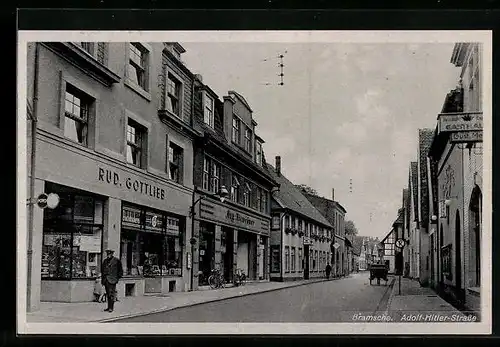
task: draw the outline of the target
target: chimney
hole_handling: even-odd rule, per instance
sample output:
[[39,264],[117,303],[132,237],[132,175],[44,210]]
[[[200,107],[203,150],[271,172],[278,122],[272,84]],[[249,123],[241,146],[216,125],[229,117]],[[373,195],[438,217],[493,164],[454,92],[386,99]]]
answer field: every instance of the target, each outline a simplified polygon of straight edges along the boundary
[[275,167],[277,175],[280,176],[281,174],[281,158],[280,156],[276,156],[275,159]]
[[335,201],[335,191],[333,187],[332,190],[332,201]]

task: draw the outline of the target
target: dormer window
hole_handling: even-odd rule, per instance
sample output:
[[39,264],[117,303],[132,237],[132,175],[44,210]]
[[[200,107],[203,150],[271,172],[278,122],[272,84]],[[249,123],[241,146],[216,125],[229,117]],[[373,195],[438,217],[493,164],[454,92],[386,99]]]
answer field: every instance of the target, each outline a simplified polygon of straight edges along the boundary
[[232,142],[237,143],[235,144],[240,144],[240,129],[241,123],[239,119],[239,118],[234,115],[233,114],[232,127]]
[[251,153],[251,148],[252,148],[251,144],[252,138],[252,133],[251,129],[247,128],[245,130],[245,150],[250,153]]
[[214,99],[205,93],[204,96],[204,120],[205,124],[206,124],[212,128],[214,128]]
[[107,46],[105,42],[78,42],[77,44],[87,53],[93,57],[100,63],[104,65],[106,65],[107,53]]
[[262,165],[262,144],[260,141],[256,141],[255,158],[255,160],[258,165]]

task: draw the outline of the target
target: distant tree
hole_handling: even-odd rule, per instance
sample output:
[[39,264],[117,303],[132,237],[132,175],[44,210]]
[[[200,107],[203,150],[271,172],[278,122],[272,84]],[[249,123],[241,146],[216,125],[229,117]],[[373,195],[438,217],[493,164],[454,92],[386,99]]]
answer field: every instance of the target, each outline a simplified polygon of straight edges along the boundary
[[299,184],[294,186],[299,189],[301,189],[300,190],[305,192],[305,193],[313,195],[318,196],[318,192],[313,188],[307,185],[303,184]]
[[347,235],[351,235],[356,236],[358,233],[358,231],[353,221],[349,220],[348,219],[345,223],[345,234]]

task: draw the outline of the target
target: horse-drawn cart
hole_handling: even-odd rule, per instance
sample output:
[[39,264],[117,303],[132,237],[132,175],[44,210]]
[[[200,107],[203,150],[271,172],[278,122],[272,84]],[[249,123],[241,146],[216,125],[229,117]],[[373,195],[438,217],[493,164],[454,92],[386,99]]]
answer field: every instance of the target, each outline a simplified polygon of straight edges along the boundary
[[369,281],[370,279],[370,285],[372,285],[372,280],[377,279],[377,285],[380,285],[380,281],[382,278],[385,282],[385,285],[387,285],[388,279],[387,277],[388,273],[388,269],[386,265],[382,264],[371,264],[369,269],[370,271],[370,276]]

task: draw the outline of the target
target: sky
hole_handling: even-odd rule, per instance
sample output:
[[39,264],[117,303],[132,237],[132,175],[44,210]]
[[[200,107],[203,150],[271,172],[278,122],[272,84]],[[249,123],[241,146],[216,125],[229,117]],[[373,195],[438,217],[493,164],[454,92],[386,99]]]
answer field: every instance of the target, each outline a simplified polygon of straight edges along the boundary
[[[276,155],[280,155],[283,174],[294,183],[310,185],[321,195],[330,199],[335,188],[335,198],[347,211],[346,219],[353,220],[361,235],[383,238],[388,233],[402,203],[402,190],[407,186],[410,162],[417,159],[418,128],[434,128],[446,94],[457,85],[460,72],[450,61],[454,43],[371,43],[321,42],[312,43],[280,42],[180,42],[186,50],[181,58],[191,71],[202,75],[204,83],[208,85],[222,98],[231,89],[243,95],[254,111],[253,116],[257,123],[256,133],[265,140],[264,150],[267,161],[274,165]],[[284,86],[280,86],[278,59],[279,54],[283,55]]]

